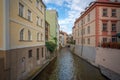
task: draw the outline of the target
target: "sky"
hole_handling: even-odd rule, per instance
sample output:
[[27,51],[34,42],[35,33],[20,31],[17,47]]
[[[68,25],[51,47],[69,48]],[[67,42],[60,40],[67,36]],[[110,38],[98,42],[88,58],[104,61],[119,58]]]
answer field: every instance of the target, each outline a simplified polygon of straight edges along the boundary
[[47,9],[52,10],[50,9],[55,9],[58,13],[58,17],[59,15],[58,20],[60,26],[60,30],[61,30],[68,33],[69,34],[73,33],[72,32],[72,28],[74,24],[74,21],[77,20],[75,19],[79,17],[81,12],[85,10],[85,9],[89,4],[91,2],[95,0],[43,0],[43,1],[45,4],[47,8]]

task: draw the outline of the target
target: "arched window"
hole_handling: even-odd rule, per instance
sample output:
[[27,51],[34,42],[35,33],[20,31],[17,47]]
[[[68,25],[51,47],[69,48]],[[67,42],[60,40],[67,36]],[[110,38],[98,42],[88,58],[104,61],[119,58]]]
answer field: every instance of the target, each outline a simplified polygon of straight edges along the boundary
[[32,38],[30,30],[28,30],[28,40],[31,40],[31,36]]
[[41,42],[43,39],[43,34],[41,32]]
[[24,40],[24,30],[23,28],[20,32],[20,40]]
[[37,33],[37,41],[41,40],[40,39],[40,33]]

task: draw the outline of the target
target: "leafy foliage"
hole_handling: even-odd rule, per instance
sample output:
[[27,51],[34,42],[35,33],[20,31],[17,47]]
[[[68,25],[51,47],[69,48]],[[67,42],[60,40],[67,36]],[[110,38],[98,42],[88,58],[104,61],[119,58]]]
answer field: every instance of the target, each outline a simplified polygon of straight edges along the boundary
[[57,46],[57,44],[51,41],[47,41],[49,42],[46,42],[46,46],[47,48],[50,52],[54,52]]
[[55,42],[56,44],[57,42],[57,38],[55,36],[53,39]]
[[120,43],[114,42],[109,42],[107,43],[103,43],[102,42],[101,47],[106,48],[113,48],[120,49]]

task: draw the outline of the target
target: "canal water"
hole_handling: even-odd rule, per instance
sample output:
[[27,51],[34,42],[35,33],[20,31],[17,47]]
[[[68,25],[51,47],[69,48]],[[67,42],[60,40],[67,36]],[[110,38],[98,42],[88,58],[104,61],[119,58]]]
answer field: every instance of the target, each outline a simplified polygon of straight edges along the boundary
[[82,59],[75,55],[71,53],[69,49],[67,48],[63,48],[58,54],[57,58],[54,59],[45,69],[34,78],[34,80],[109,80],[107,79],[100,73],[99,69],[91,65]]

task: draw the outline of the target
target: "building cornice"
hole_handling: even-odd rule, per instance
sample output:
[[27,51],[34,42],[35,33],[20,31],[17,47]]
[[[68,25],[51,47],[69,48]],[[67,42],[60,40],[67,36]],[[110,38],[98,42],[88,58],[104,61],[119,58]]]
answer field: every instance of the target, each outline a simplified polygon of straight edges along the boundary
[[28,28],[30,28],[37,31],[41,31],[42,33],[42,28],[38,29],[34,27],[36,26],[32,26],[27,24],[23,22],[17,21],[19,20],[13,19],[11,17],[10,21],[15,23],[19,24]]
[[93,4],[89,6],[90,7],[86,9],[83,13],[84,14],[80,14],[82,15],[77,19],[76,19],[75,23],[79,21],[80,20],[85,16],[92,10],[97,6],[101,6],[114,7],[120,7],[120,2],[94,2]]
[[33,45],[28,45],[16,46],[10,48],[9,50],[14,49],[27,48],[40,46],[45,46],[45,44],[37,44]]

